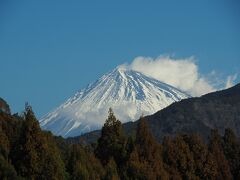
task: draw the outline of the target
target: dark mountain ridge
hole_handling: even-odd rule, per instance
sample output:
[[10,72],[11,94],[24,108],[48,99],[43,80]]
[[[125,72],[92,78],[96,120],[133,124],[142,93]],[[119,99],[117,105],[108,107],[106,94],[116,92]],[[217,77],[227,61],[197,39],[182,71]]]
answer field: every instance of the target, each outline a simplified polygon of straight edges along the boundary
[[[218,129],[222,135],[226,127],[227,128],[231,128],[235,132],[237,136],[240,136],[240,84],[238,84],[228,89],[215,92],[204,95],[200,97],[185,99],[179,102],[174,103],[166,108],[152,115],[145,117],[149,126],[150,130],[158,141],[161,141],[164,136],[173,136],[179,133],[198,133],[203,136],[206,140],[210,133],[211,129]],[[100,131],[94,131],[78,137],[70,138],[69,137],[68,141],[73,142],[90,143],[95,142],[100,135]],[[131,122],[123,124],[124,130],[127,134],[134,134],[138,121]]]
[[229,128],[233,129],[236,134],[240,137],[240,84],[239,84],[229,89],[207,94],[201,97],[197,98],[192,98],[184,100],[178,103],[175,103],[164,109],[150,116],[146,117],[151,130],[155,136],[159,141],[165,135],[174,135],[177,133],[198,133],[207,138],[210,132],[210,129],[218,129],[221,134],[223,133],[225,128]]

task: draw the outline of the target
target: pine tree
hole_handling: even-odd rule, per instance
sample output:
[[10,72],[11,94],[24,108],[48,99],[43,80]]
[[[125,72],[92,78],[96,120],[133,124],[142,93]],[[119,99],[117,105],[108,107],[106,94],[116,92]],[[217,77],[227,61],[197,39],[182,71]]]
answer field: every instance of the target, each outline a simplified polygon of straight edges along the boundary
[[89,152],[84,148],[79,145],[75,144],[76,145],[71,145],[71,147],[69,149],[70,153],[67,165],[67,171],[68,171],[70,175],[70,179],[76,180],[80,179],[81,180],[87,180],[96,179],[94,180],[102,179],[104,176],[104,170],[101,164],[94,156],[91,152]]
[[102,129],[101,133],[101,137],[98,139],[98,143],[95,151],[96,157],[98,157],[104,166],[107,165],[110,159],[113,158],[118,165],[120,166],[124,164],[126,157],[126,139],[123,132],[121,121],[117,120],[111,108],[110,107],[108,117]]
[[168,179],[168,175],[165,170],[163,166],[162,155],[161,146],[155,140],[149,130],[146,121],[145,121],[142,116],[141,118],[138,125],[136,136],[136,140],[134,146],[133,152],[130,155],[130,157],[128,163],[128,171],[130,178],[135,179]]
[[179,178],[180,175],[183,179],[196,179],[196,175],[194,174],[195,168],[195,166],[193,154],[190,149],[188,145],[184,140],[184,136],[180,135],[177,135],[175,139],[171,140],[170,138],[166,138],[163,143],[164,149],[164,161],[167,165],[169,174],[171,174],[173,179]]
[[214,159],[213,154],[208,151],[208,147],[203,141],[203,140],[200,135],[196,134],[191,134],[193,135],[184,135],[183,137],[185,142],[188,144],[189,148],[193,155],[194,161],[194,175],[199,179],[216,179],[217,175],[217,169],[216,162]]
[[163,142],[163,159],[165,166],[166,169],[169,174],[171,180],[172,179],[177,180],[181,180],[182,178],[180,172],[178,170],[177,159],[175,158],[176,154],[176,149],[175,145],[173,141],[170,137],[164,137]]
[[218,130],[212,130],[211,133],[209,144],[209,148],[210,154],[211,152],[214,157],[214,160],[217,166],[217,179],[221,180],[228,179],[232,179],[232,174],[231,176],[230,168],[228,162],[225,157],[222,146],[221,136],[219,135]]
[[120,178],[118,174],[117,168],[117,164],[115,162],[113,158],[110,158],[110,159],[107,165],[105,166],[106,172],[104,179],[105,180],[120,180]]
[[13,159],[14,165],[17,171],[20,176],[25,177],[32,179],[64,179],[65,173],[64,165],[57,150],[56,146],[48,142],[47,138],[41,130],[38,121],[37,121],[33,112],[30,106],[26,106],[26,109],[24,113],[24,121],[22,126],[21,133],[17,142]]
[[1,125],[0,128],[0,154],[6,159],[8,159],[8,157],[10,149],[10,143],[7,136],[6,135],[3,131]]
[[208,150],[207,158],[205,163],[203,169],[202,179],[217,179],[218,175],[218,167],[216,159],[213,154],[209,151]]
[[229,163],[232,174],[235,180],[236,179],[240,179],[240,142],[239,140],[231,129],[226,129],[225,132],[223,139],[223,148],[225,156]]
[[10,179],[9,180],[13,179],[13,180],[18,178],[17,175],[17,174],[14,167],[0,154],[0,179],[2,180],[6,180]]
[[6,135],[3,131],[1,125],[0,127],[0,179],[17,179],[17,174],[13,166],[10,164],[9,159],[10,144],[8,139]]
[[183,135],[184,141],[188,144],[189,148],[189,149],[192,153],[194,161],[194,174],[199,178],[203,179],[204,177],[204,167],[207,160],[208,150],[208,148],[204,143],[200,135],[196,134],[191,134],[193,135]]

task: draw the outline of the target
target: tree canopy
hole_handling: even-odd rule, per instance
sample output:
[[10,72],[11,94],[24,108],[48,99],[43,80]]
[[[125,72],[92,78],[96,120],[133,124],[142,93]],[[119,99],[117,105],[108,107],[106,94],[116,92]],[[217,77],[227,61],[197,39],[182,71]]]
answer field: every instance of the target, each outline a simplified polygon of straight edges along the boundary
[[127,136],[123,130],[122,124],[115,116],[112,109],[109,109],[109,113],[101,132],[101,136],[96,144],[84,146],[80,144],[71,144],[61,137],[55,137],[49,132],[41,130],[38,122],[31,107],[27,105],[23,115],[12,115],[6,112],[0,111],[0,179],[6,180],[25,179],[46,179],[67,180],[71,179],[76,180],[80,179],[87,180],[97,179],[101,180],[136,179],[148,180],[157,179],[216,179],[240,179],[240,144],[239,139],[231,129],[226,129],[222,137],[217,130],[213,130],[207,143],[199,134],[178,134],[174,137],[164,137],[162,143],[156,141],[148,127],[148,122],[142,117],[141,117],[135,134]]

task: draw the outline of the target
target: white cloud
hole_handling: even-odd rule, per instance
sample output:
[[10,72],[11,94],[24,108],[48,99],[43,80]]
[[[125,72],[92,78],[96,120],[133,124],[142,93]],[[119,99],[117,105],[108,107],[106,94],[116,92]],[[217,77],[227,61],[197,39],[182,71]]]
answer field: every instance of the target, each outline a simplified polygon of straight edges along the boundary
[[[216,85],[222,84],[214,71],[207,75],[203,75],[199,73],[198,66],[194,57],[192,57],[181,59],[176,59],[169,56],[160,56],[154,59],[150,57],[136,57],[130,65],[124,65],[125,67],[133,70],[138,71],[148,76],[150,76],[163,82],[169,84],[186,92],[193,96],[199,96],[217,90]],[[229,76],[227,80],[224,84],[224,86],[228,87],[233,85],[233,82],[236,78],[236,74],[235,76]]]
[[234,82],[237,78],[237,74],[233,74],[235,75],[231,75],[227,77],[227,79],[226,83],[225,88],[229,88],[233,86],[234,84]]

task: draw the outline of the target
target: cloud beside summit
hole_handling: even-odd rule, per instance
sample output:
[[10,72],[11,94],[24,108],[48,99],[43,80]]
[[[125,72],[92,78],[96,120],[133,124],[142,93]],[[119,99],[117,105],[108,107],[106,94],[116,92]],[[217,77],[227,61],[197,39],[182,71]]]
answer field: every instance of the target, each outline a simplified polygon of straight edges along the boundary
[[184,91],[188,93],[193,96],[200,96],[204,94],[218,90],[217,85],[221,84],[222,88],[227,88],[233,86],[235,80],[237,75],[228,76],[226,81],[222,80],[213,72],[207,75],[200,74],[198,66],[195,59],[192,57],[181,59],[176,59],[169,56],[160,56],[154,59],[150,57],[136,57],[131,64],[127,65],[123,65],[126,67],[133,70],[138,71],[146,75],[154,78],[171,85]]

